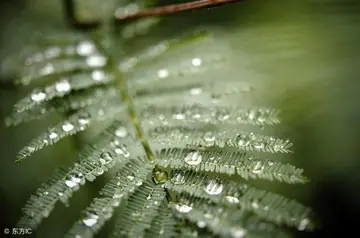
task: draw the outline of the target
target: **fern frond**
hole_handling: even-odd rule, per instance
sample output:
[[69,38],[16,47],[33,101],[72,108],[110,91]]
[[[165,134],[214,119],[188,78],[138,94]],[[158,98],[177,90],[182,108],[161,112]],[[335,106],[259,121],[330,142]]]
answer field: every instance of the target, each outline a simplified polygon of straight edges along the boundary
[[240,150],[266,152],[277,153],[275,152],[287,153],[291,152],[289,148],[293,145],[289,140],[285,140],[253,133],[251,132],[243,132],[232,129],[224,129],[220,131],[219,130],[194,128],[182,126],[159,126],[149,131],[149,136],[155,143],[166,144],[172,147],[175,145],[179,147],[197,146],[204,147],[211,147],[215,146],[223,149],[226,145]]
[[212,203],[208,203],[202,199],[190,197],[187,196],[182,202],[170,204],[170,205],[177,217],[184,218],[190,222],[195,224],[200,228],[206,228],[216,235],[220,235],[222,237],[288,237],[285,233],[274,225],[265,221],[253,214],[241,209],[228,209],[217,206]]
[[186,122],[188,124],[199,122],[204,123],[216,124],[217,125],[226,123],[231,125],[236,124],[266,125],[271,125],[279,123],[278,115],[278,111],[273,109],[259,108],[255,108],[247,109],[235,107],[225,107],[217,106],[207,107],[195,104],[195,105],[176,107],[159,107],[151,106],[142,112],[142,116],[143,120],[150,120],[156,124],[156,120],[165,125],[175,125],[180,121]]
[[60,98],[56,98],[50,101],[35,105],[31,109],[20,112],[16,111],[11,115],[5,119],[6,126],[14,126],[37,119],[40,119],[51,114],[53,112],[63,113],[66,112],[73,111],[93,105],[102,103],[104,105],[111,101],[120,101],[120,99],[117,90],[112,87],[105,86],[103,87],[98,87],[85,90],[87,91],[82,91],[76,92],[64,97]]
[[157,212],[158,215],[154,218],[152,223],[149,229],[148,228],[144,236],[144,237],[155,238],[170,238],[175,236],[176,234],[176,228],[177,222],[168,208],[167,202],[163,202],[159,208]]
[[245,152],[234,152],[212,151],[196,151],[189,149],[185,149],[171,148],[173,149],[162,150],[157,153],[155,157],[155,163],[159,166],[165,168],[169,168],[180,171],[187,170],[206,172],[215,172],[219,174],[238,175],[245,179],[261,179],[282,181],[288,183],[304,183],[308,181],[302,174],[303,170],[288,164],[285,164],[267,159],[263,159],[247,153]]
[[302,229],[312,229],[309,218],[311,214],[309,209],[298,203],[282,196],[253,188],[247,185],[243,185],[241,188],[235,189],[237,185],[231,181],[193,172],[189,172],[182,174],[175,172],[172,180],[165,183],[164,187],[179,194],[186,193],[192,196],[202,198],[208,199],[217,204],[221,204],[224,206],[237,206],[254,213],[265,220],[281,225],[284,224],[291,226],[300,227],[302,223],[307,222],[306,226]]
[[105,185],[105,186],[99,193],[100,197],[95,198],[89,207],[84,211],[85,217],[80,221],[76,222],[67,235],[69,237],[76,237],[78,234],[82,237],[91,237],[102,227],[105,222],[113,216],[114,210],[117,207],[131,195],[148,178],[152,170],[152,166],[140,159],[136,160],[132,160],[119,170],[113,179]]
[[108,83],[113,81],[113,77],[100,69],[97,69],[90,72],[84,72],[72,74],[72,75],[67,77],[63,77],[59,80],[43,89],[35,89],[27,96],[14,105],[14,107],[17,112],[21,112],[32,108],[36,105],[40,103],[46,102],[58,97],[62,97],[74,91],[91,87],[95,85],[99,85]]
[[71,195],[75,191],[87,181],[92,181],[117,163],[121,165],[128,161],[130,156],[136,156],[142,144],[134,143],[134,138],[130,131],[125,139],[122,132],[121,137],[116,131],[120,128],[122,129],[125,124],[119,120],[109,127],[91,144],[84,148],[80,154],[76,163],[67,170],[61,169],[54,174],[49,181],[44,183],[28,201],[23,209],[24,217],[17,223],[22,227],[30,227],[34,228],[41,222],[44,217],[47,217],[54,207],[55,203],[59,200],[66,202]]
[[158,209],[164,201],[166,193],[165,192],[161,185],[156,185],[150,180],[141,187],[129,200],[127,205],[123,209],[119,211],[118,218],[113,235],[113,237],[121,236],[130,237],[143,237],[146,229],[150,228],[152,221],[156,217]]
[[36,151],[41,149],[46,146],[51,145],[56,143],[64,137],[73,135],[79,132],[84,130],[94,121],[98,120],[102,120],[108,117],[112,117],[122,111],[124,111],[124,108],[117,106],[113,107],[109,106],[106,111],[103,109],[103,105],[94,105],[94,106],[81,110],[77,112],[72,115],[66,120],[53,127],[49,128],[47,132],[34,139],[25,147],[19,152],[16,160],[18,163]]

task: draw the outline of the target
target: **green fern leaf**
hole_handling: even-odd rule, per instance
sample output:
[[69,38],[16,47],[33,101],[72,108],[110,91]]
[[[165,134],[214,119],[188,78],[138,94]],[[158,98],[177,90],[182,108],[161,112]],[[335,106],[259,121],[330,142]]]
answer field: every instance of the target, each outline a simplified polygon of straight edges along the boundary
[[[253,80],[250,73],[239,73],[233,61],[237,56],[221,36],[221,31],[211,27],[194,27],[186,34],[180,33],[167,39],[148,36],[160,29],[165,19],[156,17],[137,20],[115,28],[107,17],[99,29],[83,34],[72,33],[38,40],[35,52],[25,57],[24,68],[19,80],[19,84],[35,86],[30,93],[14,105],[14,113],[5,120],[9,127],[44,117],[54,112],[67,114],[66,118],[34,139],[18,153],[18,161],[25,159],[34,152],[56,143],[64,137],[74,135],[102,120],[111,123],[92,143],[84,147],[73,164],[67,169],[59,169],[48,182],[44,183],[26,203],[19,226],[36,228],[44,218],[48,217],[58,201],[66,202],[74,192],[87,181],[93,181],[112,167],[118,172],[104,187],[67,234],[68,237],[93,237],[112,216],[117,218],[113,237],[211,237],[286,237],[290,235],[284,226],[308,231],[314,228],[311,210],[295,201],[251,186],[248,180],[274,180],[291,184],[308,182],[302,170],[286,163],[267,158],[266,154],[286,154],[292,152],[290,140],[278,138],[266,130],[280,123],[279,111],[261,98],[263,82]],[[125,4],[110,16],[124,14],[134,6],[142,8],[148,4],[144,1],[137,5]],[[150,46],[146,46],[140,40],[149,38]]]

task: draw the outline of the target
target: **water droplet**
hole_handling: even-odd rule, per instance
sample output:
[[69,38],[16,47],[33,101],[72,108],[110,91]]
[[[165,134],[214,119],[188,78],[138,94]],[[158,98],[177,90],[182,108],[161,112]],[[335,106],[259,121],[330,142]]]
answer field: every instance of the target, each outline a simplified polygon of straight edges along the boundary
[[67,79],[63,79],[61,80],[57,82],[56,82],[55,86],[55,90],[60,93],[65,93],[70,91],[71,90],[71,86],[68,80]]
[[185,115],[180,113],[176,113],[178,114],[174,114],[173,117],[174,119],[181,120],[185,119]]
[[124,7],[117,8],[114,14],[114,16],[120,18],[124,17],[128,15],[135,14],[139,9],[139,8],[138,4],[134,3],[131,3]]
[[35,102],[39,102],[43,101],[46,97],[46,94],[43,92],[39,90],[35,90],[31,95],[31,100]]
[[128,182],[130,182],[134,180],[135,178],[134,174],[130,174],[132,175],[129,175],[126,177]]
[[94,169],[94,173],[99,176],[100,174],[101,176],[104,172],[104,169],[100,166],[101,167],[97,167]]
[[194,88],[190,89],[190,94],[196,96],[194,95],[199,95],[203,92],[202,88]]
[[78,120],[79,124],[84,125],[88,124],[90,121],[90,117],[91,117],[90,113],[85,112],[80,115],[79,116]]
[[169,73],[167,69],[162,69],[158,70],[157,74],[158,78],[165,78],[169,76]]
[[86,226],[91,227],[95,225],[98,221],[99,217],[98,215],[92,213],[88,213],[87,217],[82,220],[82,221]]
[[251,204],[252,208],[257,209],[259,208],[259,203],[258,205],[257,201],[253,201]]
[[212,132],[206,132],[204,135],[204,140],[207,142],[211,142],[215,141],[215,137]]
[[197,225],[199,228],[203,228],[206,227],[206,223],[203,221],[199,221],[198,220]]
[[191,211],[192,209],[192,207],[187,205],[178,203],[178,204],[175,205],[175,208],[178,212],[183,213],[187,213]]
[[172,178],[171,181],[172,183],[176,185],[180,185],[185,183],[185,177],[183,173],[175,173]]
[[230,233],[231,237],[236,238],[241,238],[245,237],[246,233],[247,233],[245,229],[236,227],[234,229],[233,227],[230,231]]
[[100,55],[92,55],[88,57],[87,57],[86,61],[87,65],[89,65],[91,67],[101,67],[105,65],[107,61],[107,60],[104,56]]
[[141,186],[143,183],[144,182],[140,179],[135,183],[137,186]]
[[76,47],[76,51],[78,55],[83,56],[87,56],[95,52],[95,47],[93,43],[89,41],[82,41],[84,42],[80,42]]
[[127,149],[126,145],[122,144],[118,146],[117,146],[114,151],[115,151],[116,154],[121,154],[125,157],[129,157],[130,155],[130,154]]
[[99,70],[94,70],[91,74],[91,78],[95,81],[101,81],[105,79],[106,77],[105,73],[103,72],[105,71]]
[[199,58],[193,58],[192,61],[192,65],[195,66],[200,66],[202,64],[202,60]]
[[186,164],[187,163],[189,165],[199,165],[202,161],[202,157],[200,153],[198,152],[190,152],[184,159]]
[[49,131],[48,137],[50,138],[48,139],[52,139],[52,140],[58,137],[58,134],[57,133],[53,131]]
[[212,195],[218,195],[222,192],[224,187],[220,180],[216,179],[210,179],[205,185],[204,189],[207,194]]
[[224,199],[227,203],[232,204],[237,204],[239,203],[239,199],[237,197],[231,196],[225,196]]
[[66,132],[68,132],[74,129],[74,127],[70,122],[66,122],[62,125],[62,129]]
[[310,222],[310,220],[306,218],[305,218],[301,220],[298,227],[298,230],[302,231],[306,229]]
[[238,145],[242,147],[245,147],[249,145],[250,143],[250,141],[247,135],[243,134],[239,135],[238,135],[236,139],[238,141]]
[[53,65],[50,63],[46,64],[40,71],[40,74],[44,75],[48,75],[54,72],[54,70],[55,70]]
[[264,165],[261,161],[258,161],[255,165],[252,170],[252,173],[258,174],[263,172],[265,166]]
[[118,138],[119,137],[123,138],[127,136],[128,133],[125,127],[121,126],[120,127],[119,126],[115,132],[115,134]]
[[81,173],[71,173],[71,174],[67,176],[65,183],[67,187],[72,188],[73,188],[79,184],[82,180],[84,177],[85,176]]
[[113,159],[110,154],[111,153],[105,152],[104,152],[100,155],[100,159],[99,160],[102,165],[106,165],[112,162],[113,160]]

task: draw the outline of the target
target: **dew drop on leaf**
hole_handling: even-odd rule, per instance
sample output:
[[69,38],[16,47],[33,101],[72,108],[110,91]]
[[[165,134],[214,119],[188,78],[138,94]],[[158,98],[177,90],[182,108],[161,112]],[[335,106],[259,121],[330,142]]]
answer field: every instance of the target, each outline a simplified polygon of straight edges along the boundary
[[204,228],[206,225],[207,224],[203,221],[199,221],[198,220],[197,225],[199,228]]
[[121,154],[125,157],[129,157],[130,155],[130,154],[127,149],[127,147],[123,144],[120,145],[115,148],[115,153],[120,155]]
[[214,179],[210,179],[205,185],[204,189],[207,194],[212,195],[218,195],[222,193],[224,187],[220,180]]
[[99,160],[102,165],[106,165],[112,162],[113,160],[113,159],[110,154],[111,153],[105,152],[104,152],[100,155],[100,159]]
[[115,131],[115,135],[118,137],[122,138],[126,137],[128,133],[125,127],[121,126]]
[[190,152],[184,159],[186,164],[187,163],[189,165],[199,165],[202,161],[202,157],[200,153],[198,152]]
[[224,199],[228,204],[237,204],[239,203],[239,199],[237,197],[231,196],[225,196]]
[[204,135],[204,140],[207,142],[211,142],[215,141],[215,137],[212,132],[206,132]]
[[242,228],[232,228],[230,231],[231,237],[236,238],[241,238],[245,237],[246,233],[247,233],[246,230],[245,230]]
[[86,61],[87,65],[89,65],[91,67],[101,67],[105,65],[107,60],[106,59],[104,56],[100,55],[92,55],[88,57],[87,57]]
[[308,225],[309,225],[310,221],[309,219],[305,218],[301,220],[298,227],[298,230],[301,231],[305,230]]
[[99,216],[95,214],[91,213],[89,213],[86,218],[85,217],[82,221],[86,226],[91,227],[93,226],[98,222]]
[[133,175],[129,175],[126,177],[128,182],[130,182],[134,180],[135,178],[136,177],[132,174]]
[[35,90],[31,95],[31,100],[35,102],[39,102],[43,101],[46,97],[46,94],[44,92],[37,90]]
[[192,61],[192,65],[195,66],[200,66],[202,64],[202,60],[199,58],[193,58]]
[[69,122],[65,122],[62,126],[63,131],[68,132],[74,129],[74,126]]
[[169,76],[169,73],[167,69],[162,69],[158,70],[157,74],[158,78],[165,78]]
[[88,124],[90,121],[90,117],[91,117],[90,113],[85,112],[80,115],[78,120],[79,124],[84,125]]
[[102,175],[104,173],[104,169],[100,166],[100,167],[95,168],[94,173],[97,175]]
[[191,89],[190,90],[190,94],[195,96],[196,95],[200,95],[201,94],[203,90],[200,88],[193,88]]
[[181,113],[176,113],[178,114],[174,114],[173,117],[175,119],[180,120],[184,120],[185,119],[185,115]]
[[67,79],[63,79],[61,80],[57,82],[56,82],[55,86],[55,90],[60,93],[65,93],[70,91],[71,90],[71,86],[68,80]]
[[180,185],[185,183],[185,175],[184,177],[183,173],[175,173],[172,178],[171,181],[172,183],[176,185]]
[[76,53],[81,56],[86,56],[90,55],[96,51],[94,44],[89,41],[82,41],[84,42],[80,42],[76,47]]
[[51,139],[54,139],[58,137],[58,134],[56,132],[52,131],[50,131],[48,136],[50,140]]
[[101,81],[105,79],[106,77],[104,71],[100,70],[94,70],[91,75],[91,78],[95,81]]
[[191,211],[192,209],[192,207],[187,205],[178,203],[178,204],[175,205],[175,208],[178,212],[183,213],[187,213]]

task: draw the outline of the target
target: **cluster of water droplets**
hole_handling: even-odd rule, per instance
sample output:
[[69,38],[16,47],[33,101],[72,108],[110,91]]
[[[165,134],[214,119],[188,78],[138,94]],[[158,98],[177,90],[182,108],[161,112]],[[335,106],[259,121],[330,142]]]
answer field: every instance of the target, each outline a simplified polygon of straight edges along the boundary
[[197,151],[193,151],[195,152],[190,152],[184,159],[185,163],[189,165],[194,166],[199,165],[202,161],[202,155]]
[[219,195],[223,192],[224,188],[224,186],[222,182],[218,179],[211,179],[207,181],[204,186],[204,190],[207,194],[212,195]]
[[275,153],[278,152],[288,152],[288,148],[292,145],[288,140],[283,141],[283,140],[276,139],[272,137],[263,136],[259,135],[255,135],[254,133],[242,133],[244,134],[239,134],[236,138],[237,145],[241,148],[246,149],[246,150],[253,149],[257,151],[267,151]]

